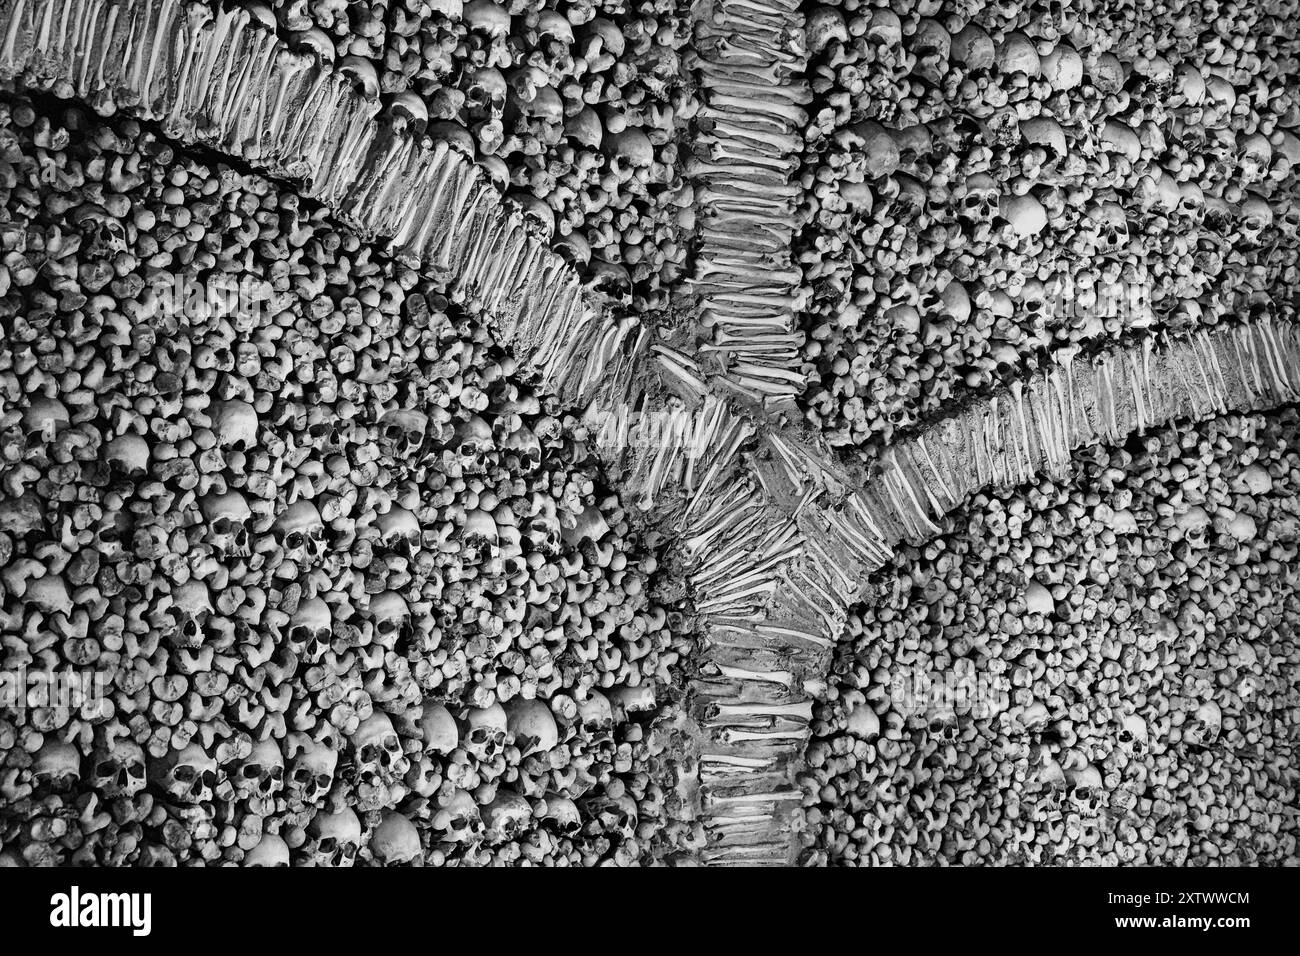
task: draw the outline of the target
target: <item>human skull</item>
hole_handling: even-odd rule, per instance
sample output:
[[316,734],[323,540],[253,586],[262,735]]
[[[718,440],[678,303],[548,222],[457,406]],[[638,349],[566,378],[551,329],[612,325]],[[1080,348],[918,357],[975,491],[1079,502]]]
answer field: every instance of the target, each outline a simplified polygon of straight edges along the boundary
[[410,757],[410,767],[405,779],[405,785],[412,793],[427,799],[433,798],[444,782],[444,760],[429,753],[417,753]]
[[1047,213],[1040,201],[1031,195],[1027,194],[1022,196],[1013,195],[1000,197],[999,206],[999,215],[1005,220],[1013,235],[1021,239],[1036,236],[1047,227]]
[[404,462],[412,462],[423,448],[428,432],[428,417],[425,413],[412,409],[396,409],[385,412],[380,418],[379,425],[381,452],[395,461]]
[[218,401],[213,404],[210,416],[213,430],[220,445],[238,451],[247,451],[257,445],[258,417],[252,405],[243,400]]
[[333,638],[333,616],[329,606],[320,596],[300,600],[297,608],[291,617],[288,632],[289,646],[302,654],[307,661],[317,661],[330,650]]
[[416,723],[420,734],[424,752],[444,756],[450,755],[459,745],[459,733],[455,720],[444,705],[435,701],[426,700],[422,706],[422,711]]
[[1175,517],[1174,526],[1181,531],[1184,538],[1190,543],[1199,547],[1205,544],[1207,530],[1211,527],[1211,519],[1207,511],[1199,505],[1195,505]]
[[481,474],[487,471],[495,450],[495,445],[490,427],[479,415],[471,415],[456,427],[452,447],[459,459],[463,471],[467,474]]
[[150,448],[144,438],[131,432],[114,438],[104,445],[104,459],[126,476],[137,478],[147,472],[150,458]]
[[369,717],[362,721],[350,739],[358,776],[371,781],[377,781],[386,787],[403,777],[409,768],[409,761],[403,751],[399,737],[393,728],[390,718],[384,711],[375,710]]
[[443,833],[444,841],[465,844],[479,843],[483,835],[484,828],[479,807],[472,796],[463,789],[457,789],[441,803],[432,820],[432,826]]
[[504,710],[500,704],[495,702],[488,706],[472,708],[465,715],[467,730],[462,736],[467,750],[482,760],[491,760],[504,748],[508,730],[508,720]]
[[1019,133],[1027,143],[1040,146],[1047,150],[1050,158],[1064,157],[1068,152],[1068,143],[1063,129],[1057,121],[1048,116],[1038,116],[1022,122],[1018,125]]
[[577,833],[581,828],[582,824],[580,812],[573,800],[558,793],[547,793],[544,799],[545,807],[541,819],[558,833],[564,836],[568,836]]
[[1050,755],[1044,754],[1041,765],[1038,767],[1036,783],[1038,788],[1043,792],[1045,805],[1050,809],[1059,809],[1062,800],[1066,795],[1068,786],[1066,776],[1060,765]]
[[1254,133],[1241,139],[1238,151],[1238,165],[1244,181],[1248,185],[1262,181],[1267,175],[1272,161],[1273,149],[1269,139],[1260,133]]
[[890,67],[898,62],[898,51],[902,43],[902,25],[898,15],[888,9],[876,8],[871,12],[871,19],[866,35],[879,49],[880,61],[883,66]]
[[242,862],[244,867],[288,867],[290,863],[290,856],[289,849],[283,838],[275,834],[265,833],[257,845],[246,853]]
[[300,852],[303,865],[323,867],[352,867],[362,839],[362,826],[356,814],[351,808],[345,807],[336,813],[318,812],[307,826],[308,838]]
[[73,211],[71,217],[81,233],[84,241],[83,249],[92,259],[111,259],[117,254],[128,250],[129,245],[125,231],[121,223],[101,206],[88,204],[80,207]]
[[1053,50],[1041,59],[1042,76],[1056,92],[1070,91],[1081,84],[1084,72],[1083,61],[1078,52],[1066,44],[1058,44]]
[[928,726],[929,733],[932,739],[942,746],[954,744],[960,739],[961,729],[957,714],[950,701],[944,700],[934,707],[930,715]]
[[630,719],[631,715],[653,711],[656,704],[653,684],[643,683],[633,686],[620,686],[609,689],[606,695],[612,707],[616,720],[622,722]]
[[472,72],[466,91],[466,108],[473,114],[480,115],[499,116],[505,105],[509,91],[505,77],[500,70],[494,67],[482,66]]
[[517,792],[501,789],[497,793],[492,802],[487,805],[482,814],[487,831],[486,837],[493,842],[508,841],[528,829],[532,819],[532,808],[528,801]]
[[846,730],[850,733],[863,739],[871,739],[880,735],[880,722],[878,716],[869,704],[861,703],[849,710],[846,719]]
[[516,697],[506,705],[507,728],[514,736],[515,744],[524,756],[552,750],[558,744],[558,730],[553,714],[545,702],[536,699],[528,700]]
[[247,756],[235,762],[228,775],[238,799],[250,802],[250,806],[256,813],[274,809],[275,798],[284,787],[285,769],[284,757],[277,741],[271,737],[255,743]]
[[607,793],[600,793],[585,798],[581,802],[583,813],[597,821],[603,833],[614,834],[626,839],[634,836],[639,817],[637,804],[629,794],[625,793],[618,797],[612,797]]
[[506,463],[521,471],[532,471],[541,463],[542,455],[539,440],[533,431],[526,426],[521,426],[502,439],[501,450],[505,456]]
[[1105,121],[1097,141],[1105,151],[1125,158],[1130,163],[1137,163],[1142,157],[1142,143],[1137,131],[1119,119],[1112,118]]
[[39,785],[61,787],[70,785],[80,779],[80,754],[73,744],[48,735],[34,758],[31,769],[33,778]]
[[1122,206],[1113,202],[1101,202],[1090,207],[1087,213],[1089,219],[1095,224],[1098,240],[1098,251],[1107,255],[1118,252],[1127,246],[1129,240],[1127,215]]
[[1034,701],[1027,705],[1013,718],[1013,722],[1019,729],[1033,733],[1038,733],[1046,727],[1050,718],[1050,714],[1045,704],[1040,701]]
[[65,405],[59,400],[37,395],[29,399],[29,404],[22,417],[23,431],[30,439],[46,442],[53,440],[59,432],[69,425],[71,419]]
[[559,521],[554,501],[548,497],[542,497],[536,514],[528,520],[524,534],[536,552],[546,555],[554,555],[559,553],[562,540],[563,530]]
[[1202,188],[1195,181],[1189,180],[1178,185],[1180,196],[1178,207],[1179,211],[1194,218],[1204,213],[1205,197]]
[[380,821],[370,836],[369,848],[374,860],[384,867],[405,866],[421,866],[423,862],[423,850],[418,830],[407,817],[393,809],[384,809]]
[[1087,765],[1079,769],[1071,771],[1067,776],[1069,787],[1069,798],[1073,809],[1085,820],[1095,819],[1108,801],[1100,771],[1094,765]]
[[477,509],[466,514],[465,524],[461,532],[462,549],[461,554],[465,562],[472,566],[488,562],[495,556],[499,545],[499,531],[493,515],[485,510]]
[[602,692],[593,689],[589,691],[586,700],[578,702],[579,718],[583,727],[594,734],[597,740],[611,738],[614,725],[613,709],[609,700]]
[[157,782],[171,798],[181,804],[194,805],[211,801],[217,780],[217,765],[215,759],[207,754],[197,742],[192,742],[179,750],[170,750],[164,757],[150,762],[149,777],[152,782]]
[[1239,206],[1240,226],[1240,233],[1243,239],[1252,245],[1257,246],[1261,244],[1264,234],[1273,223],[1274,212],[1267,200],[1255,195],[1249,195]]
[[509,579],[529,570],[522,545],[522,538],[518,528],[510,525],[504,525],[498,520],[499,539],[498,548],[502,563],[504,572]]
[[609,533],[610,528],[599,508],[595,506],[587,506],[578,517],[571,528],[562,528],[562,539],[566,545],[576,546],[587,540],[597,543],[601,541],[605,535]]
[[996,50],[993,41],[984,29],[973,23],[969,23],[951,39],[950,53],[954,61],[964,66],[966,70],[971,72],[989,70],[996,61]]
[[429,125],[429,113],[423,99],[411,89],[396,93],[388,106],[387,115],[395,130],[399,132],[407,132],[416,137],[422,137]]
[[1210,746],[1216,742],[1222,730],[1222,713],[1218,704],[1212,701],[1206,701],[1199,706],[1191,720],[1186,723],[1182,734],[1183,740],[1194,746]]
[[[311,20],[305,18],[306,0],[300,0],[300,8],[304,13],[296,20],[301,25],[296,29],[290,27],[289,44],[297,52],[315,56],[322,64],[332,64],[336,56],[335,46],[330,37],[320,28],[312,26]],[[286,16],[286,26],[288,21]]]
[[313,806],[322,800],[332,789],[339,756],[336,741],[332,735],[326,734],[318,740],[307,734],[299,732],[288,736],[289,764],[286,782],[286,790],[291,802],[301,806]]
[[393,649],[410,622],[411,614],[406,600],[396,591],[389,590],[370,596],[368,611],[373,624],[376,643],[389,650]]
[[1236,90],[1232,83],[1217,73],[1211,72],[1205,79],[1206,96],[1203,102],[1204,115],[1203,120],[1208,129],[1219,129],[1228,126],[1237,100]]
[[966,179],[959,208],[959,215],[970,222],[978,224],[990,223],[999,209],[999,191],[996,181],[986,173],[975,173]]
[[376,524],[379,532],[380,542],[388,549],[407,556],[411,555],[419,548],[421,537],[420,525],[415,515],[407,509],[395,504],[387,512],[377,517]]
[[144,752],[140,745],[129,738],[121,737],[107,742],[95,748],[92,757],[92,771],[90,777],[92,786],[108,799],[123,797],[131,798],[144,789],[147,782],[145,766],[146,760]]
[[909,45],[917,61],[915,73],[932,83],[938,84],[942,82],[950,53],[952,38],[946,29],[934,19],[925,18],[920,21],[911,37]]
[[1146,721],[1141,717],[1135,714],[1124,716],[1121,720],[1121,728],[1117,738],[1120,751],[1130,759],[1141,759],[1146,756],[1149,744],[1148,739],[1148,727]]
[[1126,78],[1125,70],[1123,64],[1113,53],[1105,52],[1094,58],[1089,69],[1089,75],[1092,85],[1105,96],[1118,92],[1124,85]]
[[1006,76],[1022,74],[1028,77],[1036,77],[1040,75],[1041,69],[1040,59],[1033,43],[1021,33],[1011,33],[1004,38],[996,53],[996,64],[1000,72]]
[[174,646],[181,648],[196,648],[202,645],[205,638],[205,630],[214,611],[209,589],[205,583],[199,580],[191,580],[174,588],[171,594],[171,607],[169,611],[175,626],[170,638]]
[[203,497],[200,502],[201,511],[208,525],[204,540],[211,545],[220,557],[245,557],[251,554],[247,524],[252,515],[243,493],[233,489],[223,493],[211,493]]
[[288,557],[296,562],[311,562],[319,558],[324,551],[325,535],[324,524],[317,508],[313,502],[303,499],[288,506],[277,518],[272,528],[282,542]]

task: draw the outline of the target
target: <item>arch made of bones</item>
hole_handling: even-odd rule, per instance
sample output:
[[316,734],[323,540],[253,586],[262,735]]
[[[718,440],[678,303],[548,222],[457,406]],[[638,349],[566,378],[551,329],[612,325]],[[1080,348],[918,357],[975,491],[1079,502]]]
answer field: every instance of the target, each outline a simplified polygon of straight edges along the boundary
[[223,10],[184,0],[8,0],[0,14],[0,79],[83,101],[105,116],[119,110],[156,123],[172,138],[241,159],[318,200],[364,237],[385,241],[396,255],[447,285],[450,297],[482,311],[522,365],[569,405],[588,409],[611,476],[661,530],[676,536],[705,632],[699,678],[691,688],[698,743],[698,801],[709,839],[703,863],[778,864],[792,862],[799,793],[793,781],[808,738],[813,699],[825,683],[831,650],[867,574],[884,563],[899,540],[924,540],[940,517],[978,489],[1068,467],[1072,449],[1178,419],[1269,407],[1296,399],[1300,337],[1295,327],[1259,320],[1166,342],[1143,338],[1092,357],[1061,355],[1052,367],[938,420],[885,453],[869,475],[839,463],[819,438],[782,418],[799,390],[796,274],[788,257],[797,201],[798,130],[807,121],[803,19],[795,0],[748,0],[697,5],[698,63],[706,127],[687,166],[702,219],[700,264],[693,282],[702,305],[691,329],[665,340],[633,317],[616,317],[527,218],[503,202],[485,175],[451,143],[428,141],[412,116],[383,107],[367,77],[338,69],[280,34],[259,3]]

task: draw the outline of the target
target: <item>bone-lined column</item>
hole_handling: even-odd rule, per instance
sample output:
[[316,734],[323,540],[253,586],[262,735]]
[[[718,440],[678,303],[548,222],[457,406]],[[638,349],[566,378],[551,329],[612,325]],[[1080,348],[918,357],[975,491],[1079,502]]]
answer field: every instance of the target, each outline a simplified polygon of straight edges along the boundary
[[796,320],[801,276],[790,254],[801,190],[797,177],[810,92],[805,76],[804,23],[798,0],[707,0],[698,6],[693,63],[703,92],[697,133],[687,171],[695,183],[700,244],[693,283],[702,303],[697,328],[701,366],[728,391],[770,410],[789,410],[804,387],[800,353],[804,338]]
[[[621,433],[623,487],[636,493],[661,531],[673,532],[703,630],[697,678],[690,686],[691,714],[698,728],[699,804],[707,840],[700,856],[705,864],[786,865],[795,859],[794,825],[801,797],[796,776],[809,735],[813,702],[829,666],[829,655],[857,586],[855,554],[832,536],[823,511],[833,499],[830,489],[851,487],[848,477],[832,472],[827,448],[772,433],[762,415],[749,416],[710,394],[696,359],[656,344],[650,366],[676,394],[671,406],[651,406],[637,428],[666,413],[681,425],[638,436],[635,426]],[[883,544],[873,539],[865,553],[883,554]]]

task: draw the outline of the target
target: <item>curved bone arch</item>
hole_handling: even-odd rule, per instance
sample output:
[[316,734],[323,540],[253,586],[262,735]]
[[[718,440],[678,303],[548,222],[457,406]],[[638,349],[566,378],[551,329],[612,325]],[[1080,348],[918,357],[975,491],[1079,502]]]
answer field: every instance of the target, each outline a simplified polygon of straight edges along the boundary
[[[932,534],[939,519],[977,489],[1068,467],[1072,449],[1180,418],[1267,407],[1294,400],[1300,374],[1300,332],[1264,319],[1159,344],[1152,337],[1090,358],[1063,354],[1055,366],[947,416],[885,453],[870,478],[836,462],[826,445],[794,425],[775,430],[766,413],[781,403],[779,388],[759,402],[734,402],[754,394],[736,386],[737,363],[721,376],[681,349],[654,342],[634,318],[615,318],[499,195],[468,157],[407,129],[345,75],[287,45],[249,13],[174,0],[10,0],[0,17],[0,77],[84,101],[105,115],[119,109],[156,122],[173,138],[240,158],[274,176],[294,180],[365,237],[387,240],[392,252],[446,282],[451,297],[485,310],[499,336],[547,387],[597,421],[610,470],[660,528],[678,534],[705,634],[692,714],[698,724],[698,793],[709,844],[700,852],[704,863],[780,864],[792,861],[799,793],[793,781],[809,735],[813,699],[823,685],[835,641],[868,573],[887,561],[896,542]],[[712,56],[722,67],[701,66],[718,139],[705,144],[719,166],[734,147],[739,165],[783,164],[799,96],[773,100],[772,121],[743,124],[733,111],[765,69],[783,83],[801,50],[798,8],[774,2],[719,5]],[[695,165],[703,205],[730,223],[709,241],[722,264],[729,231],[768,214],[728,193],[741,179]],[[742,303],[741,319],[793,316],[780,284],[727,293],[699,276],[704,297]],[[784,212],[774,207],[759,233],[782,228]],[[761,360],[779,370],[778,349]]]

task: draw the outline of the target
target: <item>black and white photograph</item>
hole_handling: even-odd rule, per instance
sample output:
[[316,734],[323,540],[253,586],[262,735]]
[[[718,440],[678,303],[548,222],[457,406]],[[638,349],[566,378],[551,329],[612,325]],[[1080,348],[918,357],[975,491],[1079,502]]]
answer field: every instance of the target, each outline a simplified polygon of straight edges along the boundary
[[[30,923],[148,935],[139,900],[112,887],[155,889],[154,918],[204,871],[255,868],[876,868],[835,882],[860,897],[922,869],[961,868],[960,886],[1088,878],[1080,905],[1099,929],[1157,917],[1228,940],[1251,926],[1248,872],[1300,866],[1300,122],[1300,0],[2,0],[0,41],[0,879],[39,889]],[[301,892],[320,876],[203,876],[210,892]],[[450,876],[388,874],[383,883],[441,887]]]

